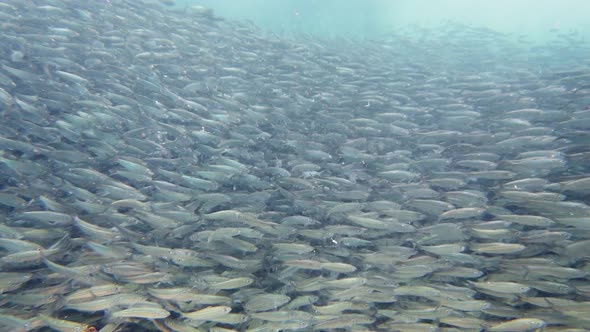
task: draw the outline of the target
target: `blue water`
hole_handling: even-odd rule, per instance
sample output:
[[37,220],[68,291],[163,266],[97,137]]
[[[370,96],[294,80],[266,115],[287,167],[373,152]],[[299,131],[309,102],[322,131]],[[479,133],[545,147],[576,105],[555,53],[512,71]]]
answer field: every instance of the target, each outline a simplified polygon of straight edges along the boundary
[[217,14],[224,17],[250,21],[262,28],[277,33],[293,33],[308,34],[325,37],[371,37],[403,29],[409,26],[434,27],[448,21],[492,29],[504,33],[514,33],[527,36],[530,40],[541,41],[557,37],[561,34],[577,33],[590,35],[590,1],[579,0],[413,0],[240,0],[177,0],[178,6],[198,4],[213,8]]

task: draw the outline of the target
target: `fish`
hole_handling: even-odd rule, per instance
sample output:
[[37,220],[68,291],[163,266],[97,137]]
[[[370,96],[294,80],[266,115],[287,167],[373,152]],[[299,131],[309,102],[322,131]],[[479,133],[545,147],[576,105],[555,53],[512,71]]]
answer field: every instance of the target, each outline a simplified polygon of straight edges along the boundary
[[266,294],[262,294],[256,295],[249,299],[244,306],[244,309],[251,312],[259,312],[268,311],[280,307],[290,301],[291,299],[290,297],[282,294],[274,294],[268,293]]
[[211,306],[193,312],[183,313],[183,316],[189,319],[194,320],[205,320],[203,321],[211,320],[230,313],[231,311],[231,307],[225,306]]
[[546,322],[540,319],[532,318],[520,318],[506,322],[493,325],[488,329],[491,331],[532,331],[543,328],[546,324]]
[[587,260],[590,224],[589,67],[583,56],[589,44],[578,34],[563,31],[542,45],[489,29],[446,22],[435,29],[410,27],[370,38],[325,38],[313,35],[266,33],[254,24],[223,17],[209,7],[176,5],[169,0],[69,2],[8,0],[0,3],[2,26],[0,62],[0,286],[0,330],[54,329],[59,331],[128,330],[300,330],[319,329],[432,331],[455,330],[521,331],[586,328]]
[[134,307],[113,312],[113,317],[120,318],[127,318],[132,317],[136,318],[157,319],[162,319],[168,317],[170,314],[170,312],[164,309],[155,307]]

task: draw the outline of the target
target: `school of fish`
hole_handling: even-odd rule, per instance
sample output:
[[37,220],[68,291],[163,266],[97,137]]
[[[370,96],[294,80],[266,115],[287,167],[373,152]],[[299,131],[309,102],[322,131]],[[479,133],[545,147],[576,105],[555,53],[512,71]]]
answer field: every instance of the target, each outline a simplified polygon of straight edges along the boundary
[[41,331],[83,332],[108,331],[590,331],[590,58],[590,43],[581,34],[556,32],[553,40],[543,45],[484,29],[447,23],[436,29],[410,28],[372,39],[325,39],[309,36],[275,36],[248,24],[222,19],[204,7],[171,8],[173,1],[127,0],[0,0],[0,332]]

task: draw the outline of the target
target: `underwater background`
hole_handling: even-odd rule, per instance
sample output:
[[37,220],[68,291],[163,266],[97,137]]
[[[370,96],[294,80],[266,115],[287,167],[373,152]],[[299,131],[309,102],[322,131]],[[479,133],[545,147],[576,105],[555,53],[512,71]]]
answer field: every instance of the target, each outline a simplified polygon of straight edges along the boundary
[[234,19],[251,21],[260,27],[278,33],[302,33],[327,37],[361,37],[370,38],[393,32],[408,26],[435,27],[446,21],[480,27],[487,27],[502,33],[513,33],[526,36],[535,41],[542,41],[557,37],[563,33],[576,33],[588,35],[590,28],[588,17],[590,10],[590,2],[581,0],[565,0],[561,1],[547,0],[526,0],[520,1],[500,0],[496,1],[476,0],[446,0],[440,1],[418,0],[350,0],[346,1],[332,0],[287,0],[283,1],[251,0],[236,1],[228,0],[180,0],[176,2],[178,7],[199,4],[213,9],[221,16]]

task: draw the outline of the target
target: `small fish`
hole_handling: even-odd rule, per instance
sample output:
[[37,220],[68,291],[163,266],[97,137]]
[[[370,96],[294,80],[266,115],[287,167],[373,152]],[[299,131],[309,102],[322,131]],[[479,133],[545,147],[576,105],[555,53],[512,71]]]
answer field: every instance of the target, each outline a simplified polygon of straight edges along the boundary
[[511,282],[494,281],[480,282],[472,282],[468,282],[475,287],[480,289],[487,290],[500,293],[515,294],[522,294],[528,292],[530,289],[530,287],[519,283]]
[[170,314],[170,312],[164,309],[156,307],[134,307],[130,308],[121,310],[113,312],[111,316],[118,318],[135,318],[158,319],[162,319],[168,317]]
[[253,283],[254,279],[246,277],[237,277],[239,278],[228,279],[230,280],[221,281],[209,284],[208,287],[211,289],[221,290],[234,289],[245,287]]
[[520,318],[506,322],[493,325],[489,328],[489,331],[500,332],[505,332],[509,331],[513,332],[528,331],[534,331],[543,328],[546,324],[546,322],[540,319],[532,318]]
[[211,306],[199,310],[181,314],[185,317],[192,320],[212,320],[225,315],[229,314],[231,311],[231,307],[225,306]]
[[280,307],[285,304],[292,299],[288,296],[280,294],[259,294],[261,295],[256,295],[251,298],[245,303],[244,307],[247,311],[256,312],[268,311]]
[[66,320],[59,319],[55,318],[42,314],[37,317],[41,320],[43,326],[48,326],[51,328],[61,332],[97,332],[96,328],[88,325]]

